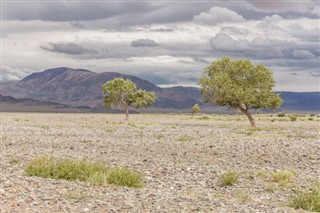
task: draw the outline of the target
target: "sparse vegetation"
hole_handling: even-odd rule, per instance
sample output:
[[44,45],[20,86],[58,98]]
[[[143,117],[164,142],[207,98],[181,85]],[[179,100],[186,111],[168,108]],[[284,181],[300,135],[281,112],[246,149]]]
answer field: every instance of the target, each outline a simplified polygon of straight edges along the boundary
[[[190,113],[184,112],[180,114],[132,114],[132,122],[120,121],[123,115],[106,113],[100,114],[52,114],[42,113],[34,114],[27,124],[24,120],[31,115],[19,113],[20,122],[13,120],[18,115],[11,113],[2,113],[4,129],[2,141],[6,151],[3,155],[3,187],[5,191],[0,190],[6,203],[0,209],[18,211],[21,206],[32,206],[32,210],[41,211],[47,203],[52,211],[57,211],[67,203],[71,203],[69,212],[104,212],[103,206],[113,208],[123,204],[123,199],[128,198],[128,205],[125,210],[132,210],[130,204],[134,205],[146,199],[150,199],[151,203],[146,203],[145,207],[134,206],[133,211],[144,211],[140,208],[155,209],[154,200],[159,198],[168,209],[163,210],[179,211],[173,205],[178,202],[186,209],[194,206],[194,212],[205,211],[215,212],[216,208],[212,203],[223,203],[232,213],[242,209],[254,212],[291,211],[295,212],[294,208],[284,207],[292,199],[303,193],[310,193],[317,176],[318,155],[317,148],[319,136],[316,122],[306,122],[310,116],[298,117],[298,121],[290,122],[289,117],[292,113],[283,118],[268,114],[255,115],[260,124],[258,128],[252,128],[245,123],[247,118],[241,115],[210,114],[201,114],[192,119]],[[32,163],[29,157],[35,154],[41,155],[53,153],[50,161],[46,161],[42,167],[48,170],[49,178],[58,173],[61,178],[75,179],[70,181],[20,176]],[[60,161],[83,162],[102,165],[105,169],[97,170],[83,166],[85,171],[92,170],[88,178],[70,178],[77,175],[76,168],[68,163],[63,166],[56,165]],[[116,184],[129,186],[134,185],[136,178],[130,171],[140,171],[145,177],[136,172],[141,177],[140,184],[145,184],[144,189],[124,188]],[[21,192],[16,198],[22,200],[16,207],[9,205],[14,191]],[[287,172],[297,174],[292,177],[279,174]],[[48,125],[50,132],[38,127]],[[271,123],[271,119],[288,121]],[[203,116],[207,116],[208,120],[197,120]],[[236,175],[225,175],[232,170]],[[313,117],[317,122],[320,118]],[[62,199],[56,199],[58,195]]]
[[237,191],[235,194],[236,199],[241,203],[242,203],[242,204],[247,202],[251,200],[251,198],[250,194],[246,193],[248,192],[242,191]]
[[232,170],[226,172],[221,175],[220,175],[219,179],[220,185],[225,187],[226,186],[231,186],[237,183],[239,178],[239,174],[236,172]]
[[21,162],[21,159],[19,158],[13,158],[11,159],[10,160],[10,164],[17,164]]
[[159,135],[158,133],[155,137],[159,140],[166,137],[165,136],[165,135],[161,133]]
[[284,185],[288,184],[295,175],[295,172],[293,171],[284,170],[284,171],[275,172],[271,174],[271,177],[272,181],[277,182],[279,184],[284,186]]
[[311,190],[309,191],[300,191],[296,193],[296,194],[289,197],[288,201],[288,205],[293,208],[296,209],[301,209],[312,212],[320,212],[320,181],[317,186]]
[[290,120],[291,121],[297,121],[298,117],[295,115],[291,115],[289,116]]
[[285,117],[287,115],[285,113],[281,112],[280,112],[276,115],[279,117]]
[[89,196],[81,192],[77,191],[68,191],[66,195],[67,197],[67,198],[75,200],[81,201],[85,200],[89,198]]
[[88,182],[94,185],[100,185],[113,184],[122,186],[135,187],[141,187],[142,185],[141,181],[142,177],[139,173],[123,168],[109,168],[101,164],[95,163],[91,163],[83,160],[79,161],[66,160],[62,159],[55,159],[51,157],[43,156],[37,158],[30,163],[29,164],[25,172],[27,176],[36,176],[44,178],[60,179],[64,179],[69,181],[73,181],[77,180],[79,181]]
[[211,118],[208,116],[201,116],[203,117],[199,117],[198,120],[209,120]]
[[194,140],[194,138],[188,135],[183,135],[179,137],[176,139],[176,140],[180,142],[189,142],[193,140]]
[[193,106],[191,111],[192,115],[193,117],[195,113],[196,114],[200,112],[200,108],[199,104],[194,104],[194,106]]

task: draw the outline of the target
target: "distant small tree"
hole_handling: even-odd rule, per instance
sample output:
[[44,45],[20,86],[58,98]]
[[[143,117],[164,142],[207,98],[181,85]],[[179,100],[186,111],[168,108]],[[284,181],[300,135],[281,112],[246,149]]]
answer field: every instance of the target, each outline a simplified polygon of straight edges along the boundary
[[200,107],[198,103],[197,104],[193,104],[195,105],[193,106],[191,111],[192,115],[193,118],[194,114],[201,112],[200,111]]
[[106,96],[104,98],[104,106],[108,108],[116,107],[121,104],[125,111],[126,117],[125,115],[125,120],[128,120],[129,116],[129,107],[132,106],[136,108],[145,108],[153,105],[155,101],[155,95],[153,92],[149,92],[142,90],[137,90],[136,85],[132,81],[128,79],[124,80],[123,78],[116,78],[103,84],[103,92]]
[[261,108],[270,108],[274,109],[279,107],[284,102],[279,96],[273,92],[275,81],[273,80],[271,71],[264,66],[263,64],[253,65],[250,60],[232,60],[228,57],[224,57],[211,63],[205,70],[204,76],[201,77],[199,84],[201,87],[201,93],[205,103],[213,103],[222,106],[227,106],[239,110],[247,116],[250,122],[252,127],[256,127],[255,121],[248,109],[252,108],[256,109]]

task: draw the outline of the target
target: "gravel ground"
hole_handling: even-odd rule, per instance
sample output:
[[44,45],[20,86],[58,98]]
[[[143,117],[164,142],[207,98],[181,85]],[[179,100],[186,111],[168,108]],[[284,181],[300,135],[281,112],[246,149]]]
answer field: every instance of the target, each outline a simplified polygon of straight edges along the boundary
[[[320,128],[319,116],[310,121],[305,118],[300,118],[295,122],[290,122],[288,118],[282,118],[259,115],[256,116],[259,130],[249,129],[249,123],[244,116],[210,116],[168,115],[153,114],[139,115],[131,115],[128,123],[123,122],[124,115],[97,114],[1,113],[1,137],[0,212],[136,212],[296,212],[305,212],[287,207],[287,198],[299,189],[306,189],[320,178]],[[144,187],[139,189],[113,186],[95,186],[85,183],[25,176],[24,171],[28,163],[37,157],[43,155],[71,159],[85,159],[90,161],[103,163],[109,166],[125,166],[144,173]],[[275,183],[268,177],[272,172],[290,170],[295,172],[294,178],[286,185]],[[239,181],[234,186],[224,187],[219,183],[219,176],[228,170],[235,170],[240,176]]]

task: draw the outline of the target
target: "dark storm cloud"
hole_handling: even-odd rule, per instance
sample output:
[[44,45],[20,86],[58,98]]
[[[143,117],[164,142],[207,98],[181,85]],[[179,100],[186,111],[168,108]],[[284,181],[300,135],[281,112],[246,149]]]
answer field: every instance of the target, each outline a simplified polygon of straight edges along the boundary
[[33,20],[56,21],[82,21],[104,19],[116,16],[120,14],[135,14],[145,12],[147,11],[152,12],[160,7],[156,4],[151,4],[147,2],[78,2],[69,2],[66,1],[62,2],[3,2],[3,18],[9,20]]
[[219,33],[212,38],[211,37],[210,44],[214,51],[218,51],[228,53],[260,58],[268,58],[283,57],[284,55],[283,50],[286,50],[289,45],[292,45],[292,43],[286,41],[271,39],[260,38],[256,38],[251,41],[243,39],[236,40],[224,33]]
[[319,1],[317,0],[291,1],[293,0],[272,1],[265,1],[247,0],[253,7],[255,9],[261,12],[266,12],[291,13],[291,15],[294,15],[303,14],[315,17],[319,17]]
[[70,22],[70,25],[76,28],[82,29],[86,28],[86,25],[80,22],[76,21],[72,22]]
[[51,52],[68,54],[69,55],[74,55],[91,54],[97,54],[98,52],[98,51],[91,49],[84,48],[83,46],[73,43],[55,43],[51,42],[47,45],[49,46],[41,46],[42,49]]
[[131,42],[131,46],[134,47],[154,47],[159,45],[153,40],[147,39],[137,39],[139,40],[135,40]]
[[15,2],[3,2],[3,18],[7,20],[19,20],[23,21],[32,20],[38,20],[58,22],[62,22],[67,21],[76,23],[78,21],[106,20],[99,25],[106,26],[113,28],[121,26],[129,26],[159,23],[175,23],[183,21],[191,21],[194,16],[208,10],[215,5],[215,2],[201,2],[201,5],[197,2],[186,2],[182,1],[166,2],[145,1],[141,2],[137,1],[114,2],[62,2]]
[[155,28],[157,29],[152,29],[149,31],[156,32],[173,32],[174,30],[175,29],[167,28]]
[[210,45],[214,51],[217,51],[234,54],[243,54],[248,53],[248,57],[249,56],[256,58],[275,58],[279,57],[298,58],[314,58],[317,56],[313,53],[317,51],[317,46],[313,45],[305,45],[294,42],[290,42],[284,39],[283,40],[262,38],[257,37],[251,41],[244,39],[234,39],[228,35],[224,33],[219,33],[210,39]]

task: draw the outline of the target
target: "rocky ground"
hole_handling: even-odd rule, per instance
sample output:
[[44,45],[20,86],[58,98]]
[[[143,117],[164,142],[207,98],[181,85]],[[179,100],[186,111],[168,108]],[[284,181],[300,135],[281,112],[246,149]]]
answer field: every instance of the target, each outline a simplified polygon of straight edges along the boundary
[[[131,115],[128,123],[123,122],[124,115],[95,114],[1,113],[1,137],[0,212],[149,212],[291,212],[305,212],[301,210],[295,210],[287,206],[287,199],[298,190],[307,188],[320,179],[320,150],[319,117],[299,117],[297,121],[292,121],[287,117],[283,118],[267,115],[255,115],[259,129],[251,129],[245,116],[199,115],[193,118],[189,115],[161,115],[155,114]],[[95,186],[85,183],[25,176],[24,171],[29,162],[35,158],[43,155],[71,159],[85,159],[90,161],[103,163],[109,166],[123,166],[131,168],[144,174],[144,187],[139,189],[114,186]],[[239,175],[239,181],[233,186],[223,187],[219,182],[219,178],[225,171],[236,171]],[[280,171],[292,171],[295,175],[287,184],[280,184],[269,178],[271,174]]]

